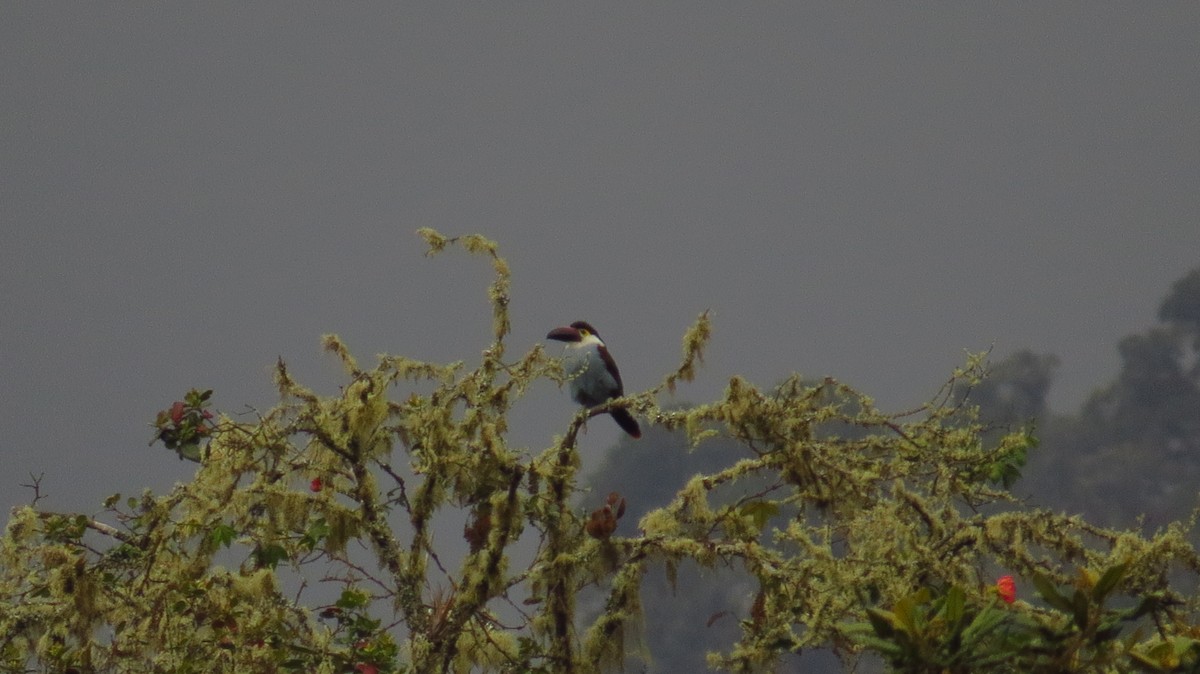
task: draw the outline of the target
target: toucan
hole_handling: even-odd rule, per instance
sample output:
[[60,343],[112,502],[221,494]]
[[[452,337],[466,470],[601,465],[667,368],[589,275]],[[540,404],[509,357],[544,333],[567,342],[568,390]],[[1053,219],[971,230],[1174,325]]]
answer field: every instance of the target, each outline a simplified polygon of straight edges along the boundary
[[[564,369],[569,378],[570,393],[574,401],[585,407],[593,407],[603,404],[609,400],[623,396],[623,386],[617,365],[594,327],[583,321],[576,321],[569,326],[556,328],[548,333],[547,338],[567,343],[563,358]],[[641,432],[638,423],[627,409],[614,409],[609,412],[619,426],[633,438],[640,438]]]

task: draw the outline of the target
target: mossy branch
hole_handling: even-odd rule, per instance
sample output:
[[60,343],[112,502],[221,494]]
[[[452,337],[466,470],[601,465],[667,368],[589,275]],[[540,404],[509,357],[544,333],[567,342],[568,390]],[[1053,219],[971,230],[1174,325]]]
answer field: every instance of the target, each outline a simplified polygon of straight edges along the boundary
[[[1194,521],[1172,524],[1153,534],[1098,527],[1076,517],[1029,508],[1006,489],[1032,442],[1025,433],[986,437],[966,399],[986,368],[985,355],[971,355],[931,400],[899,414],[881,411],[869,397],[831,377],[815,382],[791,375],[767,390],[734,375],[718,400],[663,411],[657,398],[694,377],[711,334],[710,314],[704,311],[682,337],[682,360],[657,386],[573,415],[562,434],[537,452],[509,447],[509,413],[533,386],[562,375],[536,344],[512,363],[505,359],[511,272],[494,243],[478,235],[451,237],[423,229],[430,255],[455,245],[491,261],[492,331],[477,365],[428,363],[390,354],[365,368],[335,334],[321,339],[346,372],[336,395],[321,395],[297,383],[281,358],[274,372],[282,402],[250,420],[205,417],[206,390],[160,413],[160,429],[202,431],[207,440],[195,478],[163,496],[111,497],[100,515],[69,515],[26,508],[13,512],[0,547],[0,670],[187,672],[200,666],[231,671],[467,671],[592,672],[624,666],[642,619],[642,578],[660,564],[671,574],[684,561],[734,574],[747,590],[746,606],[733,607],[742,635],[708,658],[713,665],[738,671],[771,669],[789,652],[826,647],[847,658],[871,649],[916,671],[1004,671],[1015,652],[1043,672],[1076,661],[1123,671],[1139,666],[1167,671],[1166,650],[1188,668],[1200,661],[1199,599],[1173,581],[1200,577],[1200,557],[1188,540]],[[578,501],[579,434],[591,417],[621,408],[633,410],[657,427],[655,436],[692,447],[708,442],[728,443],[725,465],[693,475],[642,517],[633,536],[590,526]],[[991,577],[1001,571],[1039,584],[1050,606],[1002,598]],[[1003,624],[1010,634],[1058,635],[1018,651],[986,628]],[[602,593],[597,616],[580,616],[580,596],[591,587]],[[1118,642],[1119,626],[1139,619],[1154,629]],[[1118,594],[1136,606],[1124,614],[1103,604]],[[463,519],[462,537],[437,525]],[[947,625],[970,626],[971,632],[939,633]],[[612,515],[619,493],[596,513]],[[905,645],[921,644],[909,660]]]

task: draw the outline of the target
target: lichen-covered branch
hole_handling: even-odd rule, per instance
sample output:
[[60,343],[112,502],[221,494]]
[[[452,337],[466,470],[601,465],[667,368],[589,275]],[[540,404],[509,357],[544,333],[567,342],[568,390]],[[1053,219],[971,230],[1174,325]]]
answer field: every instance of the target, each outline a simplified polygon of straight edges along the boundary
[[[1192,521],[1170,524],[1154,534],[1097,527],[1078,517],[1030,508],[1008,491],[1035,442],[1024,430],[997,437],[981,429],[965,396],[983,377],[987,358],[974,355],[929,401],[897,414],[880,410],[869,397],[831,377],[814,382],[793,375],[766,389],[733,375],[719,400],[664,409],[660,399],[694,377],[713,327],[707,311],[683,334],[683,359],[653,387],[573,415],[560,435],[533,452],[508,445],[510,411],[537,382],[564,380],[558,364],[535,345],[508,359],[510,272],[495,243],[477,235],[451,237],[421,229],[431,255],[456,245],[491,262],[491,327],[476,362],[429,363],[389,354],[364,367],[340,338],[327,334],[322,344],[345,368],[345,380],[336,395],[321,395],[297,383],[281,358],[274,372],[281,403],[250,420],[211,415],[209,391],[193,392],[157,415],[158,440],[200,464],[193,479],[164,495],[112,496],[98,514],[43,513],[34,505],[12,512],[0,548],[0,671],[161,672],[595,672],[620,668],[640,653],[644,577],[661,567],[671,579],[684,562],[736,574],[746,601],[732,608],[741,636],[708,655],[711,666],[732,671],[770,671],[791,653],[828,647],[851,663],[862,652],[876,652],[899,670],[953,672],[1056,671],[1174,671],[1200,660],[1195,595],[1186,589],[1200,574],[1200,557],[1189,541]],[[615,526],[626,505],[622,495],[580,495],[578,439],[589,418],[619,408],[641,416],[655,435],[691,446],[722,442],[727,462],[672,486],[635,526]]]

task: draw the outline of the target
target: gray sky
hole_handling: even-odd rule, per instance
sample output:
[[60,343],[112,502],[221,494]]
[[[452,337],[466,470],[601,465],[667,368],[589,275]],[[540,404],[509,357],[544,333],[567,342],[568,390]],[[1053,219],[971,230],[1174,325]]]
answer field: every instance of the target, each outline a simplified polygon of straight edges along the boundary
[[[334,391],[338,366],[318,349],[321,333],[339,332],[364,363],[383,351],[437,360],[474,359],[488,341],[487,264],[458,254],[428,261],[413,230],[428,225],[449,233],[481,232],[499,241],[514,270],[514,355],[557,325],[584,318],[598,326],[621,365],[628,390],[651,386],[678,361],[680,334],[700,311],[712,309],[716,332],[703,378],[680,394],[691,401],[714,397],[734,372],[766,386],[793,371],[852,382],[895,409],[921,402],[962,362],[964,350],[1035,348],[1063,358],[1052,399],[1064,411],[1115,373],[1117,339],[1149,325],[1170,283],[1200,263],[1200,11],[1198,3],[822,4],[445,5],[254,3],[159,5],[37,2],[0,7],[0,398],[0,507],[25,502],[27,474],[45,472],[51,507],[95,509],[105,494],[167,488],[195,468],[148,442],[152,416],[192,386],[215,388],[218,408],[271,405],[270,365],[282,354],[300,379]],[[548,384],[517,411],[515,442],[543,447],[573,412],[565,393]],[[619,436],[595,423],[586,443],[599,452]]]

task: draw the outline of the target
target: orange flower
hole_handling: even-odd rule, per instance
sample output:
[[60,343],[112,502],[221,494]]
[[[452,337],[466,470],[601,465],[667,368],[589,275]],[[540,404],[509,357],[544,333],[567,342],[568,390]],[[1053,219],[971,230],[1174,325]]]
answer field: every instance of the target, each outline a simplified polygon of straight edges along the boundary
[[1013,576],[1009,575],[1003,575],[996,582],[996,589],[1001,599],[1006,603],[1011,604],[1015,602],[1016,598],[1016,588]]

